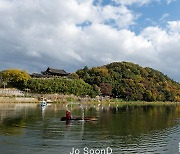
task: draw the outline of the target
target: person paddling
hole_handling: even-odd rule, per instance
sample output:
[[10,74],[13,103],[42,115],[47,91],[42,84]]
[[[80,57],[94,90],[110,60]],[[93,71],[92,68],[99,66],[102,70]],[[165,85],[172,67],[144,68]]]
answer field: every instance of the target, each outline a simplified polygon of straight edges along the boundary
[[71,112],[68,110],[66,110],[66,120],[71,120]]

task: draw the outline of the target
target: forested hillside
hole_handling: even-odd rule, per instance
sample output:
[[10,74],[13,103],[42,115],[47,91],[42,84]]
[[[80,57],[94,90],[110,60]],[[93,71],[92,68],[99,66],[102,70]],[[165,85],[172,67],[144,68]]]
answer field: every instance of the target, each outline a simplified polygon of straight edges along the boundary
[[144,68],[136,64],[135,64],[128,62],[116,62],[110,64],[99,67],[94,67],[90,69],[87,68],[89,67],[84,67],[84,69],[78,70],[74,76],[75,76],[82,79],[87,83],[91,85],[96,85],[101,88],[100,89],[102,95],[109,95],[116,98],[121,98],[127,100],[134,100],[157,101],[180,101],[180,84],[174,81],[162,73],[158,71],[148,67]]
[[26,71],[22,71],[17,69],[13,70],[5,70],[0,72],[0,87],[14,87],[23,90],[28,88],[31,92],[36,93],[53,93],[68,94],[72,94],[80,96],[84,96],[89,95],[90,97],[94,97],[98,95],[109,96],[115,98],[120,98],[124,100],[130,100],[134,101],[138,100],[147,101],[180,101],[180,84],[174,81],[162,73],[158,71],[148,67],[144,68],[136,64],[128,62],[115,62],[110,64],[98,67],[94,67],[89,69],[87,66],[70,75],[66,77],[56,77],[56,76],[44,78],[34,78],[30,77]]

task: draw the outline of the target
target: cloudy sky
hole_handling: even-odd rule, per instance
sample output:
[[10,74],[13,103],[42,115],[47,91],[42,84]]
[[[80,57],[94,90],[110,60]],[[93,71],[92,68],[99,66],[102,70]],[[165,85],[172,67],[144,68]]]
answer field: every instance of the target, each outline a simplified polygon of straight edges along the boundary
[[39,72],[49,67],[57,68],[72,72],[87,65],[89,67],[97,66],[116,61],[130,61],[138,64],[142,66],[148,66],[161,71],[177,81],[180,81],[180,0],[0,0],[0,70],[11,68],[16,68],[25,69],[30,72]]

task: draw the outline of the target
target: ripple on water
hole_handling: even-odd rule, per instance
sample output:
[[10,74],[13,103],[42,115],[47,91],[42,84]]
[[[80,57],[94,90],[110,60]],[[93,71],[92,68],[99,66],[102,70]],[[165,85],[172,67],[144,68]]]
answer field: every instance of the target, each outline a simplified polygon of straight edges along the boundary
[[[87,122],[72,122],[68,124],[60,121],[61,114],[52,110],[47,110],[42,114],[39,108],[36,110],[22,110],[22,114],[20,109],[16,114],[17,114],[23,117],[20,120],[20,124],[15,123],[15,124],[12,128],[11,124],[7,129],[7,123],[5,123],[3,127],[0,127],[0,131],[8,129],[15,132],[17,131],[19,134],[16,133],[12,134],[6,133],[9,131],[3,132],[7,135],[0,135],[0,144],[2,153],[10,153],[14,152],[23,153],[58,153],[65,154],[69,153],[72,147],[83,149],[84,147],[93,148],[100,148],[111,147],[113,150],[113,154],[126,153],[166,153],[170,151],[172,153],[177,153],[179,140],[180,136],[180,118],[173,117],[172,120],[168,119],[169,121],[164,120],[165,124],[163,126],[157,127],[156,126],[158,123],[153,122],[153,128],[149,123],[145,121],[152,118],[152,114],[150,115],[144,113],[139,114],[142,110],[137,110],[137,115],[133,114],[130,112],[124,112],[120,115],[109,112],[100,114],[100,120],[95,123]],[[138,119],[138,122],[142,120],[142,125],[135,124]],[[25,127],[21,128],[21,121],[25,123]],[[3,117],[9,112],[4,112]],[[112,118],[114,116],[116,121]]]

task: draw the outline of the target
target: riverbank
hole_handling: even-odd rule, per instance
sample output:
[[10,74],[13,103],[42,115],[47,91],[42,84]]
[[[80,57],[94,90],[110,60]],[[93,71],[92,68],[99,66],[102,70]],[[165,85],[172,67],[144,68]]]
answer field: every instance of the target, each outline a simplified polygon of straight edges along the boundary
[[137,101],[125,101],[121,99],[117,99],[106,97],[99,97],[99,96],[95,98],[85,97],[81,97],[73,95],[54,94],[36,94],[28,93],[30,94],[25,94],[27,95],[22,97],[20,96],[16,97],[12,96],[13,97],[7,96],[0,96],[0,103],[40,103],[38,102],[42,100],[42,98],[45,98],[49,101],[47,102],[58,104],[66,104],[70,102],[77,102],[85,106],[86,107],[101,107],[99,106],[108,107],[114,107],[133,106],[153,106],[172,105],[180,105],[180,102],[155,102]]
[[0,103],[38,103],[38,99],[37,98],[23,97],[0,97]]

